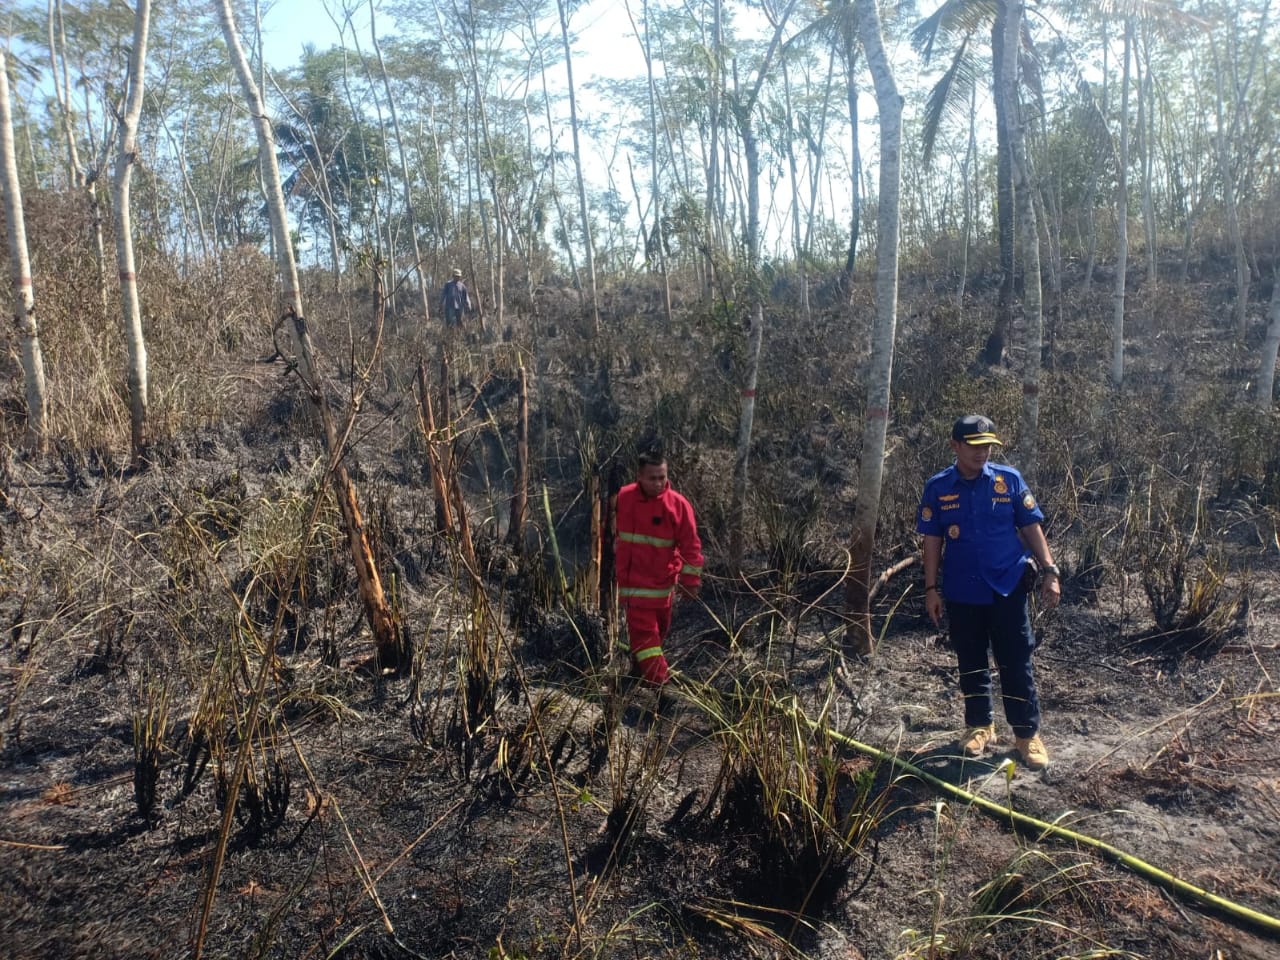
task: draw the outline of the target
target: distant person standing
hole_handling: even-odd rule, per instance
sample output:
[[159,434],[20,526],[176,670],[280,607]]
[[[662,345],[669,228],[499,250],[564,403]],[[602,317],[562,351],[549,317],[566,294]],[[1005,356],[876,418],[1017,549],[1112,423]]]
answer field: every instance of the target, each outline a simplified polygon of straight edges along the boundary
[[471,313],[472,307],[468,289],[462,279],[463,275],[460,269],[455,268],[452,272],[452,277],[442,288],[440,298],[440,305],[446,328],[455,328],[461,326],[464,313]]
[[662,646],[671,623],[673,598],[677,589],[681,597],[696,598],[700,594],[703,557],[694,511],[689,501],[670,486],[665,456],[660,452],[650,451],[639,454],[636,482],[623,486],[617,494],[613,513],[618,594],[626,612],[629,643],[635,673],[649,684],[659,688],[668,682],[670,671]]
[[1040,735],[1040,709],[1031,661],[1035,642],[1028,609],[1028,590],[1034,579],[1029,563],[1033,556],[1043,577],[1041,600],[1051,610],[1060,600],[1059,574],[1042,529],[1043,513],[1017,469],[989,462],[993,448],[1001,444],[988,417],[970,414],[954,422],[950,443],[956,462],[927,480],[918,511],[917,532],[923,535],[925,610],[935,625],[940,625],[945,600],[952,644],[956,653],[967,728],[959,744],[964,755],[977,757],[999,742],[993,718],[990,654],[998,666],[1005,718],[1013,729],[1017,754],[1030,770],[1045,768],[1049,757]]

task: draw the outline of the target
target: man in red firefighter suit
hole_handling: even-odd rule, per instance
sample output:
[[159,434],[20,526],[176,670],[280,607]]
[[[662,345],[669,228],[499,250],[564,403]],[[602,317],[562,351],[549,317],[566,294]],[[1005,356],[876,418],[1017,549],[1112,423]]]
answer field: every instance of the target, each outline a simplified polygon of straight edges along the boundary
[[674,591],[678,589],[683,597],[696,598],[700,593],[703,558],[694,511],[688,500],[669,486],[666,458],[661,453],[647,452],[639,455],[637,481],[622,487],[617,495],[614,516],[616,536],[615,543],[618,596],[626,611],[630,649],[636,671],[647,683],[660,687],[669,680],[669,668],[661,646],[670,626]]

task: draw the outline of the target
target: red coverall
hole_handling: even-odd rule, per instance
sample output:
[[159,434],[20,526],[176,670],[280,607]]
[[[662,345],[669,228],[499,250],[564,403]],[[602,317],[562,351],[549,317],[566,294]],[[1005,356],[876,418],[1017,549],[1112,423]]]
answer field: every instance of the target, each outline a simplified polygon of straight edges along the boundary
[[621,487],[616,500],[616,567],[619,598],[626,610],[630,648],[635,666],[646,681],[659,686],[667,682],[670,672],[661,646],[670,625],[674,589],[678,581],[684,588],[700,588],[703,556],[693,508],[687,499],[667,485],[657,497],[647,498],[637,482]]

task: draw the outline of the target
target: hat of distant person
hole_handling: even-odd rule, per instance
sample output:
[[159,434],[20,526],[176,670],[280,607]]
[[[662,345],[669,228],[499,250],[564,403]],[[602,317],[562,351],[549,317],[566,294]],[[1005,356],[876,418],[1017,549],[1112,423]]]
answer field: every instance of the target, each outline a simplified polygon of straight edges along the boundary
[[454,268],[452,271],[452,276],[456,278],[462,278],[463,274],[460,268]]
[[953,426],[952,440],[972,446],[999,445],[1004,445],[994,432],[994,423],[988,418],[981,415],[971,414],[959,418]]

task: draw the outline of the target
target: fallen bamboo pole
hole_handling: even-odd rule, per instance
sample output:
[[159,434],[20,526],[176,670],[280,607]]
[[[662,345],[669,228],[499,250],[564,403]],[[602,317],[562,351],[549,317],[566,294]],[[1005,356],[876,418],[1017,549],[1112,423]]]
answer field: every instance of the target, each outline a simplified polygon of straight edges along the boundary
[[1274,937],[1280,937],[1280,919],[1209,892],[1097,838],[1019,812],[947,782],[892,754],[815,723],[797,710],[790,710],[794,717],[803,721],[811,731],[820,731],[838,743],[881,761],[915,777],[939,792],[967,803],[998,820],[1009,822],[1012,826],[1039,831],[1042,836],[1051,836],[1072,841],[1095,851],[1105,858],[1118,863],[1147,880],[1185,899],[1208,907],[1228,917]]

